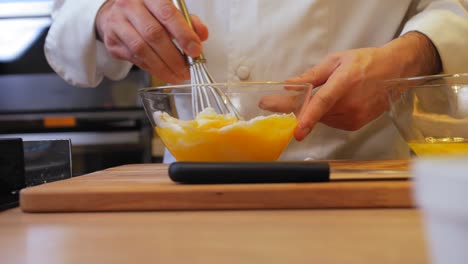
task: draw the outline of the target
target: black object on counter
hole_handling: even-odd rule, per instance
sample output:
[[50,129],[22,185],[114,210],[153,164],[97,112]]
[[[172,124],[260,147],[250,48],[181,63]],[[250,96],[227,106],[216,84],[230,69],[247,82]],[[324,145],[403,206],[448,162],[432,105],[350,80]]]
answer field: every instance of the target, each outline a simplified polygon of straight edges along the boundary
[[273,162],[175,162],[170,164],[168,173],[171,180],[181,183],[194,184],[240,183],[274,183],[297,182],[325,182],[330,180],[330,168],[328,163],[324,162],[290,162],[277,161]]
[[72,177],[71,143],[70,139],[41,140],[23,140],[20,138],[10,138],[6,139],[0,139],[0,210],[11,208],[19,205],[19,191],[23,188],[64,179]]
[[25,182],[27,187],[64,179],[73,177],[72,176],[71,140],[66,139],[57,139],[53,140],[33,140],[29,141],[27,140],[23,141],[25,176]]
[[21,138],[14,138],[10,139],[0,139],[0,210],[4,210],[10,208],[18,206],[19,195],[19,191],[26,186],[25,181],[24,156],[23,147],[23,142]]

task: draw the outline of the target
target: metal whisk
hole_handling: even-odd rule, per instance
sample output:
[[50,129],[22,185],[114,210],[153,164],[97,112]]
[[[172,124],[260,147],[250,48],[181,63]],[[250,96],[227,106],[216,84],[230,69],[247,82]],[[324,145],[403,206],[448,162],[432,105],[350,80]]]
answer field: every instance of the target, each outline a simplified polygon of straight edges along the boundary
[[[233,114],[240,120],[242,119],[239,113],[227,96],[225,95],[223,91],[214,85],[215,82],[209,73],[205,64],[206,60],[203,54],[201,54],[197,57],[193,58],[184,53],[189,65],[192,89],[192,107],[193,115],[195,116],[200,112],[209,107],[213,108],[218,114]],[[183,15],[189,26],[189,27],[193,29],[193,25],[186,5],[184,0],[174,0],[173,2]]]

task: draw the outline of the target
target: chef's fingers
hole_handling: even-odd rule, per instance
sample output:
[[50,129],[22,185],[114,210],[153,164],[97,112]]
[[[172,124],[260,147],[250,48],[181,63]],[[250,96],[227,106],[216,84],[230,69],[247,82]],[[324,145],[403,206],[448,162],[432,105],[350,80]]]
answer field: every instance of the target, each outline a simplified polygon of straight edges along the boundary
[[340,56],[328,56],[318,64],[299,75],[286,80],[286,82],[297,83],[309,83],[313,85],[313,87],[317,87],[324,84],[335,69],[339,67],[340,63]]
[[152,49],[141,37],[131,24],[127,20],[115,26],[114,31],[120,40],[130,52],[130,57],[125,58],[153,75],[166,82],[173,83],[178,83],[184,81],[170,69]]
[[121,40],[116,36],[117,35],[113,32],[107,34],[104,40],[103,40],[109,53],[113,58],[121,60],[126,60],[131,57],[131,53],[130,52]]
[[[314,89],[320,86],[326,82],[328,78],[331,74],[339,65],[339,57],[333,56],[327,56],[322,62],[309,69],[303,73],[299,75],[286,80],[285,82],[290,83],[307,83],[311,84]],[[303,90],[303,87],[296,87],[292,85],[285,86],[285,89],[290,90]]]
[[204,41],[208,39],[209,34],[207,26],[202,22],[198,16],[191,14],[191,18],[193,23],[194,28],[201,41]]
[[259,105],[258,103],[259,108],[273,112],[282,113],[293,113],[297,114],[301,106],[300,101],[298,96],[263,96],[259,101]]
[[[152,50],[152,52],[158,54],[158,55],[170,69],[182,79],[185,80],[190,79],[188,67],[183,56],[175,46],[170,36],[164,27],[152,15],[143,5],[135,5],[131,8],[124,10],[127,18],[134,27],[141,37]],[[133,15],[138,13],[138,16]],[[152,64],[147,65],[152,67]]]
[[193,29],[191,29],[181,13],[173,4],[170,0],[145,0],[144,3],[148,9],[152,14],[166,29],[175,39],[180,47],[184,50],[185,53],[192,57],[198,57],[202,51],[202,47],[200,39]]
[[301,78],[305,81],[318,83],[324,83],[318,91],[314,94],[301,113],[299,117],[299,122],[294,134],[295,138],[300,141],[306,137],[315,125],[334,105],[341,97],[341,95],[344,91],[343,86],[346,74],[342,74],[339,68],[340,63],[333,60],[325,60],[324,63],[319,64],[308,71],[308,75],[302,75]]

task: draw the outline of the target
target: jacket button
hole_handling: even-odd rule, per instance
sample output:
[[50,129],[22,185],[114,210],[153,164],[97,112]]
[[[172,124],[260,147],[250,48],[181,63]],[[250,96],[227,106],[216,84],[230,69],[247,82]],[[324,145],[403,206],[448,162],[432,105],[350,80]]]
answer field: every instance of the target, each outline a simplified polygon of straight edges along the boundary
[[246,80],[248,79],[250,75],[250,71],[249,67],[242,65],[238,67],[236,71],[236,75],[238,76],[240,80]]

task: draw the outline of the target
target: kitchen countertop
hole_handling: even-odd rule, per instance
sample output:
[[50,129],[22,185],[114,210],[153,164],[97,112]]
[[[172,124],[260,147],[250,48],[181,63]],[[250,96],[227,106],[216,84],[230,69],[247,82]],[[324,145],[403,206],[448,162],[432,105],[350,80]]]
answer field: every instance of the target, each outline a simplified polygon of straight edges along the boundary
[[32,214],[24,213],[17,208],[0,212],[0,259],[2,263],[204,263],[428,263],[420,212],[415,209],[280,210],[208,211],[187,211],[108,213],[70,213]]

